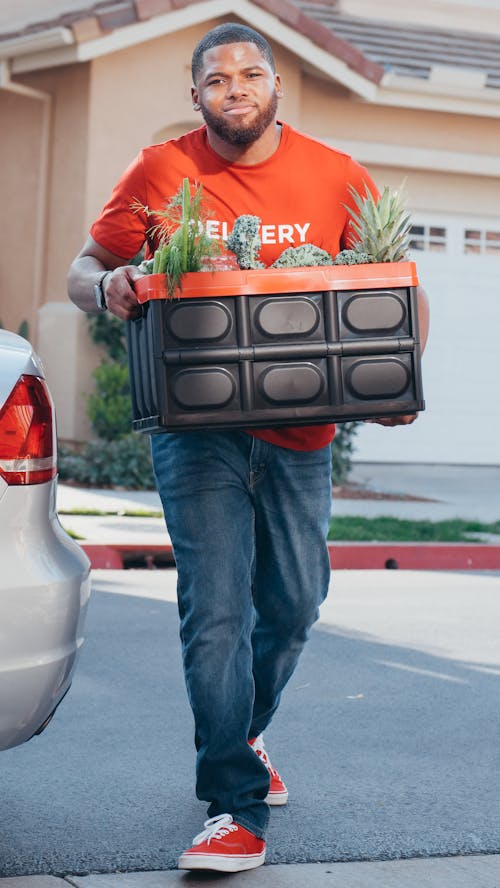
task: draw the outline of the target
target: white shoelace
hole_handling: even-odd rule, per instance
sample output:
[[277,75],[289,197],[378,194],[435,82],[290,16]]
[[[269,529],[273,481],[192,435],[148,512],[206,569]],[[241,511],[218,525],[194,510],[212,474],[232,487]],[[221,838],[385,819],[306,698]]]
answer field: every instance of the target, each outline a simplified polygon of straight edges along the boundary
[[238,829],[238,825],[233,822],[233,817],[226,813],[209,819],[204,822],[205,829],[196,836],[193,840],[193,845],[198,845],[205,841],[209,844],[212,839],[220,838]]
[[276,769],[272,765],[265,749],[263,735],[262,733],[257,736],[251,745],[256,754],[260,757],[263,763],[267,768],[272,775],[277,774]]

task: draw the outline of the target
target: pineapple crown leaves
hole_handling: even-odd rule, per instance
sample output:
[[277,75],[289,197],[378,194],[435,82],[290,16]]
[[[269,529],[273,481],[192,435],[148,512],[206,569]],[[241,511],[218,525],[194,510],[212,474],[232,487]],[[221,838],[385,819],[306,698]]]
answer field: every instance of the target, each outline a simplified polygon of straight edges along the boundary
[[353,186],[349,184],[349,190],[357,209],[344,205],[351,218],[350,223],[355,234],[350,238],[352,249],[369,254],[374,262],[399,261],[406,257],[409,246],[409,239],[411,224],[410,214],[406,210],[403,194],[404,182],[398,190],[392,191],[387,185],[379,198],[375,199],[365,183],[365,196],[361,195]]

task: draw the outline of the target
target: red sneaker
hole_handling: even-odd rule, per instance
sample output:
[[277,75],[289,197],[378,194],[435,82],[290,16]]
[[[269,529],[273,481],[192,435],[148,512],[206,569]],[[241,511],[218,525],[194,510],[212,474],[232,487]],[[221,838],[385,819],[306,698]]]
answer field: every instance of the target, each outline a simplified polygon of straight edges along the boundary
[[178,868],[190,870],[195,869],[214,870],[224,872],[237,872],[258,867],[265,862],[265,842],[240,825],[234,822],[231,814],[223,814],[208,820],[204,823],[205,829],[193,839],[193,846],[181,854],[178,863]]
[[270,788],[265,801],[271,806],[276,806],[285,805],[288,800],[288,791],[282,779],[277,771],[272,765],[264,747],[263,735],[261,734],[257,737],[249,740],[249,743],[256,753],[262,760],[270,775]]

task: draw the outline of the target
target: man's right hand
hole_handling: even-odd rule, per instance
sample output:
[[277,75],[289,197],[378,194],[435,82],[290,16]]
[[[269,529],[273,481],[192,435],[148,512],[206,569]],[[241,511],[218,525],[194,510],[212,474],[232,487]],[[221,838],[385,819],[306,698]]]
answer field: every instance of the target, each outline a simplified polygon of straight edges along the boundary
[[[71,300],[83,311],[93,313],[99,310],[94,293],[94,285],[102,280],[101,288],[110,312],[122,320],[131,320],[141,316],[141,308],[137,300],[134,284],[143,275],[137,266],[128,264],[129,258],[121,257],[108,251],[89,236],[81,251],[71,264],[68,275],[68,292]],[[103,272],[110,271],[103,279]]]
[[104,280],[103,291],[108,308],[111,313],[123,320],[134,320],[141,316],[142,310],[137,300],[134,285],[135,281],[143,276],[137,267],[132,265],[115,267]]

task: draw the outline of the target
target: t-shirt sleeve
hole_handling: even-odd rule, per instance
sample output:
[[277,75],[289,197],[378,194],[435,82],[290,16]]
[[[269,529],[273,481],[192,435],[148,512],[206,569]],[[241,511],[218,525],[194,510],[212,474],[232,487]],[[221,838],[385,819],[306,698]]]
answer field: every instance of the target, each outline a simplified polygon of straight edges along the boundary
[[[369,190],[375,198],[378,198],[380,193],[367,169],[355,161],[351,157],[347,173],[346,191],[345,199],[343,203],[357,212],[356,204],[348,186],[352,186],[363,198]],[[347,213],[347,219],[341,237],[341,249],[349,249],[352,245],[352,238],[356,236],[351,224],[351,216]]]
[[141,152],[125,171],[113,190],[110,198],[97,219],[91,227],[90,232],[95,241],[115,255],[129,260],[139,252],[145,242],[147,231],[151,224],[148,219],[145,209],[147,205],[147,191],[145,178],[143,153]]

